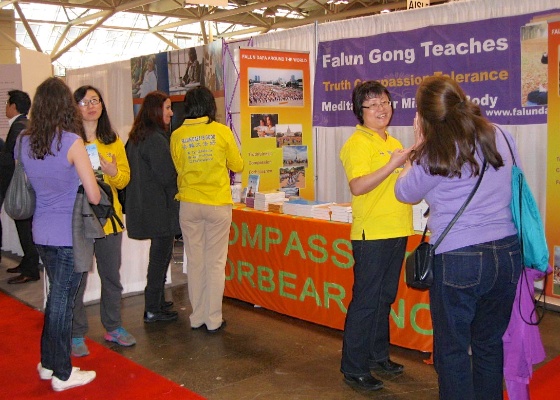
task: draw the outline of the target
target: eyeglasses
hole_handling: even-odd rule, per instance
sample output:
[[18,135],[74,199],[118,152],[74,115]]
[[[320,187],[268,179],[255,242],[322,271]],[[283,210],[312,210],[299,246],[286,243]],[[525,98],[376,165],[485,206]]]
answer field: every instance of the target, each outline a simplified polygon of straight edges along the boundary
[[93,98],[89,100],[86,100],[84,99],[78,102],[79,106],[84,107],[86,107],[91,104],[93,106],[95,106],[101,103],[101,100],[97,98]]
[[381,109],[387,107],[391,104],[391,102],[387,100],[388,101],[381,101],[378,103],[373,103],[368,106],[362,106],[362,109],[371,109],[369,110]]

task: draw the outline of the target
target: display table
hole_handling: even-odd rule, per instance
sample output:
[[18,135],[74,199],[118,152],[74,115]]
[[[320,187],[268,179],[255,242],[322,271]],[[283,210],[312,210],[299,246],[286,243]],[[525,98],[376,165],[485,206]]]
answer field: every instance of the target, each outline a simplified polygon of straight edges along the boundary
[[[234,208],[226,270],[225,296],[239,299],[284,314],[337,329],[343,329],[346,312],[351,298],[353,279],[353,259],[350,239],[350,224],[333,222],[258,211],[248,208]],[[402,272],[396,300],[391,311],[391,344],[427,352],[432,352],[432,327],[429,309],[429,292],[407,288]],[[420,234],[409,238],[407,251],[411,251],[420,241]]]

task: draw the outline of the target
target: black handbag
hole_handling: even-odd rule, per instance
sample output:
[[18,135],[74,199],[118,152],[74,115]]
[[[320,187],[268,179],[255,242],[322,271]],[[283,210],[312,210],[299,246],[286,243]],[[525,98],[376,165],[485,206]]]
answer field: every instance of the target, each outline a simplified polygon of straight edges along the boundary
[[429,243],[424,241],[426,235],[427,229],[425,229],[420,243],[409,255],[406,259],[405,272],[405,278],[406,284],[410,287],[418,289],[427,289],[433,284],[433,279],[434,246]]
[[14,220],[24,220],[33,216],[36,205],[36,194],[25,172],[23,162],[22,163],[21,150],[22,144],[20,139],[18,143],[18,162],[16,163],[13,176],[6,193],[4,201],[4,208],[7,214]]
[[422,238],[419,244],[408,256],[405,261],[405,281],[407,285],[412,288],[426,290],[433,284],[433,275],[435,250],[447,234],[463,212],[471,200],[479,186],[482,178],[486,169],[487,163],[484,159],[481,172],[475,185],[465,202],[459,210],[435,243],[433,245],[425,241],[427,230],[427,225],[424,230]]

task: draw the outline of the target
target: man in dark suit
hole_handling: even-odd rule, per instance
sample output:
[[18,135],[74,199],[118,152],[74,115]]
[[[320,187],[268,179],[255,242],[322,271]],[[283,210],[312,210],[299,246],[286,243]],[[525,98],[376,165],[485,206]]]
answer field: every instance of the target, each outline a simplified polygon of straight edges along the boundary
[[[16,141],[21,131],[27,127],[27,114],[31,105],[31,100],[28,94],[19,90],[13,90],[8,92],[9,99],[6,102],[6,116],[9,120],[10,128],[3,148],[0,152],[0,181],[1,201],[3,202],[7,189],[12,178],[15,166],[14,155]],[[8,280],[8,284],[17,284],[40,280],[38,264],[39,264],[39,255],[33,242],[32,231],[32,218],[24,220],[15,220],[15,224],[17,229],[20,242],[24,255],[20,264],[16,267],[7,269],[7,272],[21,274]],[[0,225],[0,239],[2,233]]]

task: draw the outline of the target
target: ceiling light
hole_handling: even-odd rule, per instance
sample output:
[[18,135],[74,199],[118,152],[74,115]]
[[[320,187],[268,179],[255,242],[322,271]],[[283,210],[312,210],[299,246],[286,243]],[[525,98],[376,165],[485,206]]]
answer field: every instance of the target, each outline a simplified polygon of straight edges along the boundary
[[263,13],[263,16],[267,18],[274,18],[276,15],[275,11],[271,8],[266,8]]
[[219,6],[227,6],[228,4],[228,0],[184,0],[185,5],[184,8],[191,8],[193,4],[196,8],[200,5]]

